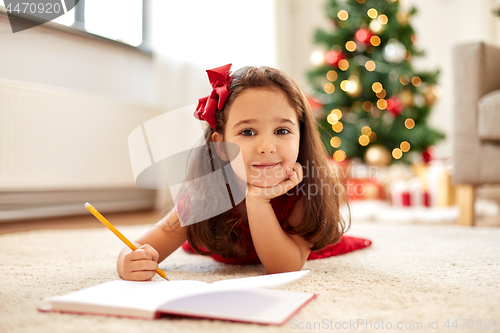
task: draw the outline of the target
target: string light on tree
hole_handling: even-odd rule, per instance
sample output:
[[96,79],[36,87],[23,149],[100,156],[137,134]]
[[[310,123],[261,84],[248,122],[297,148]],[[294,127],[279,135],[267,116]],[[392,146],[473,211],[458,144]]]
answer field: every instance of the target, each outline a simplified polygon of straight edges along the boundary
[[330,82],[329,82],[324,85],[324,89],[325,93],[330,94],[332,94],[335,90],[335,86]]
[[374,46],[379,46],[381,42],[381,40],[379,36],[372,36],[370,39],[370,43]]
[[355,42],[353,41],[348,41],[345,45],[346,50],[348,50],[350,52],[354,52],[356,50],[356,46],[357,47]]
[[406,128],[409,129],[413,129],[413,128],[415,125],[415,121],[411,118],[407,118],[404,123]]
[[333,82],[337,80],[338,76],[337,72],[333,70],[329,70],[331,71],[328,71],[326,77],[327,75],[327,79]]
[[373,110],[373,105],[370,101],[366,101],[362,104],[363,110],[365,110],[367,112],[371,112],[372,108]]
[[412,92],[408,89],[407,90],[406,88],[402,90],[399,96],[399,98],[402,104],[408,108],[413,108],[414,104],[414,96]]
[[399,78],[400,83],[403,85],[407,85],[410,81],[407,75],[401,75]]
[[376,18],[378,14],[377,10],[373,8],[370,8],[367,12],[368,17],[370,17],[372,19]]
[[388,22],[388,17],[384,14],[383,14],[378,17],[378,21],[383,25],[386,25]]
[[412,83],[415,87],[419,87],[420,86],[422,81],[421,81],[420,77],[416,76],[414,76],[411,81]]
[[399,23],[404,26],[408,24],[409,17],[409,13],[405,12],[398,12],[396,15],[396,17]]
[[370,127],[368,126],[364,126],[363,128],[362,126],[361,133],[364,135],[370,135],[371,131],[372,132]]
[[317,48],[317,49],[313,51],[310,55],[310,63],[316,66],[321,66],[325,64],[326,52],[323,48]]
[[349,67],[349,62],[345,59],[343,59],[339,61],[338,65],[339,69],[343,70],[341,71],[346,71]]
[[346,91],[347,95],[353,98],[354,98],[358,97],[361,93],[362,92],[361,85],[359,79],[360,78],[356,75],[352,75],[349,77],[349,81],[348,81],[350,85],[349,89]]
[[381,89],[383,90],[378,93],[376,93],[376,96],[379,98],[385,98],[386,96],[386,91],[385,89]]
[[365,135],[361,135],[360,137],[359,135],[358,141],[361,146],[366,146],[370,143],[370,139],[369,136]]
[[333,109],[331,112],[332,116],[336,117],[339,121],[342,117],[342,113],[340,109]]
[[400,63],[404,60],[404,56],[406,51],[406,49],[402,43],[397,40],[393,38],[389,40],[389,41],[384,48],[383,53],[383,55],[386,61],[394,63]]
[[410,145],[407,141],[403,141],[400,145],[400,149],[404,152],[406,153],[407,152],[410,150]]
[[386,166],[390,165],[391,161],[391,156],[389,152],[386,147],[376,144],[372,144],[366,151],[364,155],[364,159],[366,163],[370,166],[375,166],[379,167]]
[[374,35],[373,32],[366,28],[362,28],[358,30],[357,30],[355,34],[355,40],[356,40],[361,43],[365,44],[365,45],[370,43],[370,39],[375,36]]
[[332,137],[330,141],[330,145],[334,148],[336,148],[340,147],[341,143],[341,139],[337,136],[333,137]]
[[397,97],[398,96],[391,96],[387,101],[387,111],[395,118],[396,118],[400,115],[404,108],[404,106]]
[[341,150],[336,150],[333,156],[333,157],[335,161],[340,162],[344,161],[346,159],[346,155],[345,151]]
[[[371,164],[388,165],[398,159],[406,163],[411,163],[410,157],[415,153],[420,153],[443,138],[443,134],[427,125],[427,119],[431,111],[430,106],[436,103],[439,93],[437,82],[438,71],[416,71],[409,60],[424,55],[416,43],[416,36],[409,20],[416,11],[413,7],[400,11],[400,0],[373,1],[359,0],[327,1],[327,16],[333,24],[330,30],[318,29],[314,36],[315,42],[321,46],[317,52],[315,64],[322,63],[309,71],[308,76],[317,98],[322,99],[323,109],[318,120],[323,141],[328,152],[338,161],[353,157],[364,157],[366,163]],[[415,119],[419,121],[415,132]]]
[[403,153],[401,149],[397,148],[393,149],[392,153],[392,157],[395,159],[400,159],[403,155]]
[[327,122],[332,125],[336,124],[338,122],[339,118],[336,114],[330,113],[327,117]]
[[349,15],[347,11],[343,10],[342,10],[338,12],[337,15],[340,20],[345,21],[348,19]]
[[332,128],[334,132],[339,133],[343,130],[343,124],[339,121],[336,122],[336,123],[332,125]]
[[369,71],[374,71],[376,69],[376,65],[374,61],[370,60],[365,63],[365,68]]
[[408,50],[406,50],[404,57],[405,60],[409,61],[411,57],[411,52]]
[[372,90],[376,93],[380,93],[383,89],[383,87],[381,83],[380,82],[376,82],[372,84]]
[[339,62],[342,60],[346,59],[346,57],[344,53],[339,49],[331,49],[333,50],[329,50],[326,54],[325,59],[328,64],[333,67],[338,67]]
[[440,88],[436,85],[426,85],[426,86],[423,90],[422,94],[425,100],[425,101],[428,106],[433,106],[441,94],[441,92]]
[[384,99],[379,99],[377,102],[377,107],[381,110],[385,110],[387,107],[387,101]]

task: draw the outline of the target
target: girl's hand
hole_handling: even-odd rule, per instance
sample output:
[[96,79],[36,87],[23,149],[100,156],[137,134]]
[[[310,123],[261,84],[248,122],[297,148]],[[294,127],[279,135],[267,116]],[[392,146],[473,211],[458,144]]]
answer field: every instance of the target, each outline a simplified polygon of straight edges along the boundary
[[153,247],[147,244],[144,244],[134,251],[131,251],[123,256],[123,260],[119,269],[120,275],[124,280],[141,281],[149,281],[156,273],[155,271],[158,267],[158,262],[159,254]]
[[280,196],[284,194],[288,191],[293,188],[298,184],[302,182],[303,178],[303,171],[302,166],[297,161],[293,166],[287,169],[287,174],[289,178],[276,185],[272,187],[258,187],[248,183],[248,190],[247,199],[251,200],[256,199],[260,200],[264,202],[268,202],[272,199],[276,197]]

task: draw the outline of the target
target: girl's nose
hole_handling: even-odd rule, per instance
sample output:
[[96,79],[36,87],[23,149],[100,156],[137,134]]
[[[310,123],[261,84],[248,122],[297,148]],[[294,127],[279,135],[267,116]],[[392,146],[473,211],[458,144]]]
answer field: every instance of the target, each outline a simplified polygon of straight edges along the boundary
[[258,146],[258,152],[261,154],[268,154],[275,153],[276,151],[276,146],[272,138],[270,138],[266,136],[267,137],[263,137]]

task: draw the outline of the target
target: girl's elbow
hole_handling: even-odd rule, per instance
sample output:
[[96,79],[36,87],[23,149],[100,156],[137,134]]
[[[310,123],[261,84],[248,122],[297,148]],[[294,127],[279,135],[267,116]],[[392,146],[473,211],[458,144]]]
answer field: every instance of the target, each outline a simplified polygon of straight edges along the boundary
[[282,265],[271,267],[265,267],[266,269],[267,274],[273,274],[291,272],[296,271],[300,271],[303,267],[305,263],[303,262],[298,262],[296,263],[290,263],[286,265]]

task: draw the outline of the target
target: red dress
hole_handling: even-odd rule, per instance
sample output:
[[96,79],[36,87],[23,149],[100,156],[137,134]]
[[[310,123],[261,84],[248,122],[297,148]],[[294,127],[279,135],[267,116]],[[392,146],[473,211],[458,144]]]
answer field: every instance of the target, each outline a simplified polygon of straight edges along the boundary
[[[327,246],[320,250],[310,252],[307,260],[312,260],[334,256],[354,251],[371,245],[371,240],[343,235],[338,243]],[[224,263],[237,265],[258,264],[262,264],[253,245],[249,228],[240,223],[236,226],[241,228],[245,242],[247,253],[246,257],[233,257],[229,258],[216,254],[209,255],[215,260]],[[285,194],[271,200],[270,202],[278,220],[281,226],[283,224],[290,213],[294,205],[301,195],[299,194],[289,195]],[[184,250],[190,253],[196,253],[187,241],[181,246]],[[199,248],[203,251],[205,249]]]

